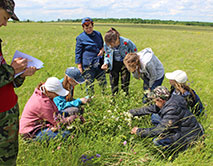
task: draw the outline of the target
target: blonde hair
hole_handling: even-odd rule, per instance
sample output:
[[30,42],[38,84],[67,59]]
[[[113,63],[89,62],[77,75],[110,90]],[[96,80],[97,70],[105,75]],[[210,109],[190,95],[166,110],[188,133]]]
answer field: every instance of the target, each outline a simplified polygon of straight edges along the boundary
[[68,80],[68,75],[67,77],[65,74],[64,79],[62,83],[62,85],[64,88],[65,89],[69,91],[69,93],[66,97],[66,101],[70,101],[73,100],[73,97],[71,93],[71,85]]
[[135,53],[128,53],[125,57],[123,61],[123,62],[129,71],[131,69],[136,70],[138,65],[138,69],[139,71],[140,63],[139,56]]
[[187,83],[178,83],[178,82],[174,80],[174,85],[175,89],[181,93],[183,95],[185,91],[189,91],[192,95],[194,100],[195,100],[195,96],[196,97],[194,93],[191,88],[187,85],[185,84]]

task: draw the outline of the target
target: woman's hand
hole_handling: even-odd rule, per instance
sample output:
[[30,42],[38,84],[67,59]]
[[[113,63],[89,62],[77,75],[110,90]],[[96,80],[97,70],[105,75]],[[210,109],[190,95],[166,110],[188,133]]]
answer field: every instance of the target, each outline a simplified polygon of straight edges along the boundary
[[87,98],[83,97],[85,98],[80,98],[80,99],[83,105],[84,104],[85,104],[91,101],[91,98]]
[[103,50],[100,50],[97,56],[102,56],[104,52]]
[[103,64],[101,67],[102,70],[107,70],[108,68],[108,64]]

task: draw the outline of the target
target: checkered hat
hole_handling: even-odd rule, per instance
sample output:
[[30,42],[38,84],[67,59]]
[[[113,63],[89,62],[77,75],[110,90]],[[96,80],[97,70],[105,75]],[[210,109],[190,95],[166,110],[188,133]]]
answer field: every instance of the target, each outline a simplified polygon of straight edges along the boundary
[[170,92],[169,91],[166,87],[162,86],[157,86],[159,87],[156,87],[153,91],[148,94],[148,98],[153,99],[160,98],[164,100],[168,100],[170,96]]
[[0,7],[1,7],[7,11],[11,16],[12,19],[18,21],[20,20],[18,18],[14,12],[14,10],[15,4],[13,0],[1,0],[0,3]]

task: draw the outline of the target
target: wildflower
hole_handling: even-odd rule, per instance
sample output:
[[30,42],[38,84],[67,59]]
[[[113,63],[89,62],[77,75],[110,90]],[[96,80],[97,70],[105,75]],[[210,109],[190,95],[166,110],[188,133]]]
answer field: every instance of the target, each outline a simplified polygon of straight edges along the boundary
[[109,113],[111,113],[111,110],[106,111]]
[[58,146],[57,149],[58,150],[62,147]]
[[124,141],[123,143],[124,147],[127,143],[127,141]]
[[97,159],[98,158],[102,156],[100,154],[96,154]]

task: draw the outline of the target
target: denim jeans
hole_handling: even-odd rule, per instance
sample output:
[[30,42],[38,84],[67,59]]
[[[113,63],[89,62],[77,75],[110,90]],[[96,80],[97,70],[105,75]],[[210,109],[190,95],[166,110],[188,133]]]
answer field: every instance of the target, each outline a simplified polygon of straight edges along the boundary
[[155,138],[154,137],[153,142],[156,146],[167,146],[171,145],[172,141],[170,138],[166,138],[162,139]]
[[84,68],[83,76],[86,80],[86,91],[87,95],[88,95],[92,96],[94,93],[94,84],[93,84],[96,78],[99,82],[99,85],[102,89],[102,93],[104,93],[104,90],[107,83],[105,73],[105,71],[99,68],[101,67],[97,66],[90,66],[85,69]]
[[[157,86],[161,86],[163,82],[164,78],[164,76],[162,77],[154,82],[154,83],[150,89],[151,89],[151,91],[155,89]],[[146,90],[149,88],[149,79],[144,79],[143,89]]]
[[70,134],[70,131],[66,131],[68,130],[57,132],[59,131],[54,132],[49,128],[45,128],[47,129],[44,129],[37,131],[35,135],[37,136],[34,138],[36,141],[49,141],[50,139],[54,139],[54,138],[62,136],[63,138],[67,138]]
[[60,110],[59,112],[62,116],[67,117],[71,115],[79,115],[83,114],[83,108],[79,107],[69,107],[63,110]]
[[[164,75],[163,77],[155,81],[151,88],[150,88],[152,92],[157,86],[161,86],[164,79]],[[143,87],[144,91],[147,90],[148,90],[149,86],[149,79],[145,78],[143,80],[144,82]],[[142,101],[144,104],[148,102],[147,96],[145,94],[142,99]]]
[[161,117],[157,114],[152,114],[151,117],[151,123],[155,125],[156,126],[160,123],[161,119]]

